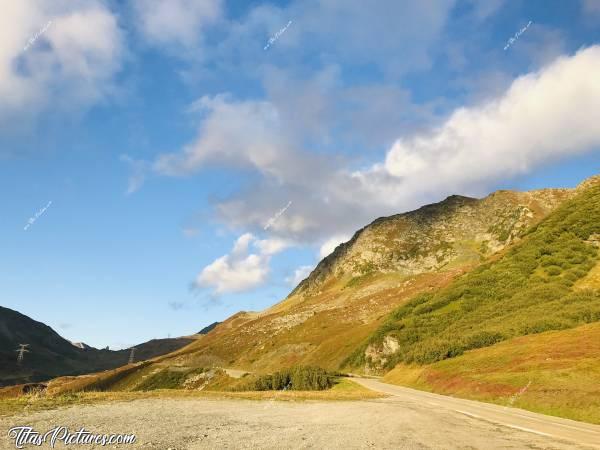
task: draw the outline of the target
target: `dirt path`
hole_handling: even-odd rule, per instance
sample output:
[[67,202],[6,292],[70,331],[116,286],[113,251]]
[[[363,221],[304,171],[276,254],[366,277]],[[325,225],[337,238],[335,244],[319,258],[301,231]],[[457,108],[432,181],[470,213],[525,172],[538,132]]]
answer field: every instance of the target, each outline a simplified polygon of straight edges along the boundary
[[241,370],[231,369],[223,368],[224,371],[231,377],[236,378],[240,378],[249,372]]
[[[360,448],[395,449],[579,449],[587,448],[551,438],[501,426],[471,417],[396,397],[376,400],[337,402],[301,402],[199,399],[146,399],[127,402],[72,407],[59,410],[38,412],[14,417],[0,418],[0,449],[14,449],[14,443],[8,439],[6,432],[10,427],[29,425],[41,433],[60,425],[75,431],[83,426],[89,431],[96,433],[134,433],[137,437],[137,444],[105,447],[89,445],[68,448],[102,448],[169,449],[239,448],[278,449],[312,448],[317,449]],[[50,448],[46,445],[41,447],[29,446],[25,448]],[[58,444],[56,448],[66,448]]]

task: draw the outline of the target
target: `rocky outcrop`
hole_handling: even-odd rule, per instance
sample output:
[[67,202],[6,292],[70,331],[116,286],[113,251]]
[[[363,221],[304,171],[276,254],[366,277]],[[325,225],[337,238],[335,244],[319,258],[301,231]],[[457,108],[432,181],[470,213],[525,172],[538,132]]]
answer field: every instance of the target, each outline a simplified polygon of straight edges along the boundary
[[414,211],[378,219],[355,233],[351,240],[337,247],[334,252],[320,262],[307,279],[301,282],[291,294],[315,294],[329,279],[346,277],[351,278],[359,277],[373,272],[412,275],[451,268],[453,264],[475,263],[505,247],[521,237],[527,228],[543,218],[564,200],[573,196],[577,190],[561,189],[547,189],[527,192],[498,191],[482,199],[477,199],[456,195],[451,196],[439,203],[428,205]]

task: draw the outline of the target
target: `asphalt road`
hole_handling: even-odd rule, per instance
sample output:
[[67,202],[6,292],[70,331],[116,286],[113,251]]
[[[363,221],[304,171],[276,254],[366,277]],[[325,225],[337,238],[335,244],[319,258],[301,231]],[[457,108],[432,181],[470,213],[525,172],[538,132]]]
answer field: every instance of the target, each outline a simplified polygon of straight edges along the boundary
[[526,432],[600,449],[600,426],[535,413],[516,408],[502,406],[430,393],[394,385],[387,384],[374,379],[366,378],[352,378],[352,380],[370,389],[395,396],[404,401],[439,410],[446,410],[449,414],[466,416]]

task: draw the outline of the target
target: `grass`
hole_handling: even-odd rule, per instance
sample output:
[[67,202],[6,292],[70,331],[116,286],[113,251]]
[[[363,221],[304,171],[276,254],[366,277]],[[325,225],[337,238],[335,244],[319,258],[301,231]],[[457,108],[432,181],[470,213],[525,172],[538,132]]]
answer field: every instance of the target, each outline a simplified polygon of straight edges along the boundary
[[50,395],[33,394],[14,398],[0,399],[0,416],[10,416],[44,410],[50,410],[81,405],[86,405],[138,400],[143,399],[231,399],[263,401],[267,400],[284,401],[352,401],[382,398],[386,396],[370,390],[359,385],[348,379],[339,379],[332,388],[324,391],[249,391],[239,392],[178,390],[172,389],[129,392],[103,392],[91,391]]
[[488,347],[470,351],[460,356],[428,365],[402,364],[386,374],[384,381],[428,391],[521,408],[541,413],[600,424],[600,323],[594,323],[567,330],[546,332],[534,335],[520,337]]
[[600,232],[600,185],[596,184],[562,205],[545,219],[528,231],[523,241],[509,250],[500,258],[483,264],[443,289],[433,292],[420,294],[390,314],[385,322],[343,362],[341,367],[377,366],[365,354],[369,346],[379,347],[387,336],[392,337],[399,344],[396,352],[388,357],[383,369],[391,369],[398,363],[428,364],[457,356],[468,350],[492,345],[498,342],[520,336],[570,328],[600,320],[600,291],[589,283],[580,287],[579,281],[587,277],[598,261],[598,249],[586,242],[591,236]]

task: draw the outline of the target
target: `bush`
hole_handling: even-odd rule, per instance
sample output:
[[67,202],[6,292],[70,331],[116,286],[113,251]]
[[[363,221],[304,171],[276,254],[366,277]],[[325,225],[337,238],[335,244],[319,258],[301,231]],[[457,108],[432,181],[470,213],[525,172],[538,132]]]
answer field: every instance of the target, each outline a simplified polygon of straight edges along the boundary
[[272,390],[323,390],[328,389],[333,386],[335,376],[321,368],[315,367],[298,366],[282,370],[269,375],[263,375],[257,378],[252,385],[248,386],[253,390],[261,391]]
[[551,276],[555,276],[560,275],[560,274],[562,271],[560,267],[556,265],[551,265],[553,266],[548,266],[546,269],[546,273]]
[[505,339],[505,335],[495,332],[483,331],[472,335],[466,339],[467,342],[464,349],[474,349],[483,347],[490,346]]

